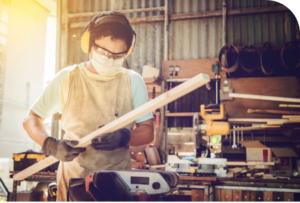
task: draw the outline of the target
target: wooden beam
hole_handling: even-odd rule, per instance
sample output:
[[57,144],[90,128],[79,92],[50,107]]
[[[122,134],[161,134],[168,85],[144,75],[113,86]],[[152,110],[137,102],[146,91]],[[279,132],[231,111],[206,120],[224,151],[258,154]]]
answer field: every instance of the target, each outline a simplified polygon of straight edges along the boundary
[[230,130],[231,132],[236,131],[249,131],[258,130],[272,128],[280,128],[280,124],[276,126],[269,126],[262,124],[261,126],[249,127],[235,128]]
[[165,116],[168,117],[190,117],[194,116],[196,112],[179,112],[181,113],[178,112],[176,113],[165,113]]
[[[124,14],[131,13],[149,12],[154,11],[164,11],[165,7],[154,7],[152,8],[148,8],[134,9],[122,10],[118,10],[115,12],[119,12]],[[108,13],[112,11],[98,11],[96,12],[79,13],[70,13],[68,14],[68,18],[85,17],[92,17],[97,15],[101,13]]]
[[300,115],[283,115],[282,118],[287,118],[285,119],[294,118],[300,118]]
[[274,165],[274,162],[226,162],[226,165],[229,166],[247,166],[251,165],[249,166],[256,165]]
[[164,22],[164,29],[165,27],[164,32],[164,60],[167,61],[169,57],[169,37],[168,39],[169,27],[169,0],[165,0],[165,4],[164,11],[165,9]]
[[288,119],[287,118],[281,119],[264,118],[256,118],[258,119],[252,118],[230,118],[229,117],[228,122],[232,123],[230,122],[247,122],[254,123],[252,122],[256,123],[254,122],[261,123],[266,123],[270,121],[288,121]]
[[[130,23],[131,24],[135,24],[148,23],[159,22],[163,22],[164,20],[164,15],[160,15],[158,16],[150,16],[134,18],[128,18],[128,19]],[[70,28],[82,28],[86,26],[89,22],[78,22],[74,23],[71,23]]]
[[283,107],[292,108],[300,108],[300,105],[284,104],[280,104],[279,107]]
[[284,114],[295,115],[299,115],[300,117],[300,112],[298,111],[288,111],[278,110],[262,109],[248,109],[247,113],[258,113],[273,114]]
[[[93,132],[79,140],[77,147],[84,147],[88,146],[93,138],[103,135],[107,133],[113,132],[133,122],[137,119],[148,113],[153,111],[158,108],[165,105],[202,86],[209,82],[210,80],[209,76],[204,74],[199,74],[191,79],[177,86],[171,90],[161,95],[141,106],[126,114],[112,122],[97,130]],[[51,156],[31,166],[17,174],[12,178],[15,180],[22,180],[31,175],[58,161],[58,160]]]
[[254,99],[263,100],[278,101],[291,102],[300,103],[300,99],[294,98],[281,97],[269,96],[259,95],[247,94],[233,93],[229,93],[229,97],[241,98],[248,99]]
[[[275,6],[271,7],[258,7],[252,8],[236,9],[232,9],[227,11],[227,16],[244,15],[253,14],[268,13],[285,11],[289,11],[289,9],[284,6]],[[200,12],[190,13],[174,14],[170,15],[169,19],[170,21],[181,20],[196,19],[203,18],[222,17],[224,11],[220,10],[218,11],[210,11]],[[133,18],[128,18],[129,22],[132,24],[144,23],[159,22],[164,22],[165,18],[164,15],[159,15],[157,16],[152,16]],[[80,23],[71,23],[70,27],[73,28],[81,28],[85,26],[89,22],[82,22]],[[93,14],[89,14],[89,16],[93,16],[98,14],[101,13],[100,11],[98,12],[93,12]],[[71,14],[71,16],[77,15],[81,15],[79,14]]]

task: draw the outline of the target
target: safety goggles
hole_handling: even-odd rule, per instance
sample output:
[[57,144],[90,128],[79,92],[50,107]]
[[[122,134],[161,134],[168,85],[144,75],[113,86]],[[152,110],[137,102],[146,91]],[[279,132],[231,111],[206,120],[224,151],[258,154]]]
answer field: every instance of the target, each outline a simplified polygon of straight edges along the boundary
[[109,58],[110,59],[118,59],[125,58],[127,54],[127,50],[126,52],[118,53],[113,53],[105,49],[100,47],[93,42],[93,44],[92,42],[94,48],[96,52],[100,54]]

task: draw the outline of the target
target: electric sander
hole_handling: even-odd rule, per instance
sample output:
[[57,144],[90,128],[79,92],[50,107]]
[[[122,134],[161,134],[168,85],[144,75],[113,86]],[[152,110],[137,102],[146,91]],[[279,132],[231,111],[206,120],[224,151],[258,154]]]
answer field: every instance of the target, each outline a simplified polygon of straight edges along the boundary
[[171,188],[175,187],[179,184],[180,178],[176,172],[164,171],[138,170],[103,170],[94,173],[88,176],[84,179],[70,179],[69,184],[67,195],[67,200],[78,201],[146,201],[148,196],[165,194],[169,192]]

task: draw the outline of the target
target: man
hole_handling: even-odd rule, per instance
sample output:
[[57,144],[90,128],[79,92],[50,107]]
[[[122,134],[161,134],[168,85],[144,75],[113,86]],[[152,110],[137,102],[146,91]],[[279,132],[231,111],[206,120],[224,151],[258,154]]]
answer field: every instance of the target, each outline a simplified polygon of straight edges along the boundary
[[[92,140],[92,144],[84,148],[74,148],[78,144],[78,140],[108,123],[140,106],[148,101],[146,87],[141,77],[133,71],[121,67],[126,57],[132,52],[135,41],[135,33],[124,15],[116,12],[111,12],[107,14],[96,15],[84,29],[80,37],[83,51],[89,52],[90,61],[63,69],[55,77],[48,85],[41,96],[32,107],[25,119],[23,125],[30,138],[42,147],[42,151],[47,155],[52,155],[61,161],[59,167],[57,177],[58,186],[57,201],[65,201],[70,178],[82,178],[98,170],[111,169],[131,169],[131,161],[129,151],[129,146],[137,146],[150,143],[153,139],[153,117],[151,112],[135,121],[137,128],[133,130],[133,123],[128,125],[124,128]],[[62,140],[56,140],[48,135],[42,122],[59,110],[62,114],[61,123],[62,129],[66,132]]]

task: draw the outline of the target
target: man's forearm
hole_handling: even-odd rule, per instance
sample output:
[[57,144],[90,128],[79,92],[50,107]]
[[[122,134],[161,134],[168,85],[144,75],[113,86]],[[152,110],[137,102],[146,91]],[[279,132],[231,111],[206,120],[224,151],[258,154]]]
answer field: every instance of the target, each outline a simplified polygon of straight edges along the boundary
[[31,110],[24,120],[23,125],[23,126],[25,130],[29,136],[33,141],[41,146],[42,146],[45,139],[49,136],[46,131],[45,127],[43,123],[43,119],[35,114],[34,114]]
[[154,119],[152,119],[147,122],[148,123],[137,125],[136,129],[130,131],[131,136],[128,146],[138,146],[151,143],[153,141],[154,137],[153,120]]

